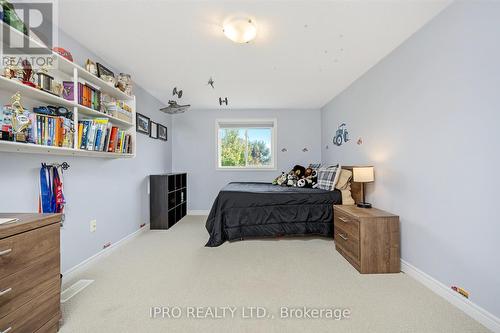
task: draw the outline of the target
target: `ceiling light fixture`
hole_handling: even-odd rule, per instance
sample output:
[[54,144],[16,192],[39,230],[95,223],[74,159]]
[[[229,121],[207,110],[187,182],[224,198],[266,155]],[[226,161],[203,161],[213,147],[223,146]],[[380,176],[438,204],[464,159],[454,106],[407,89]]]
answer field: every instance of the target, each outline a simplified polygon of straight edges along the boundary
[[235,18],[229,20],[224,23],[223,27],[223,31],[227,38],[231,40],[236,43],[248,43],[256,37],[257,33],[257,28],[254,21],[248,18]]

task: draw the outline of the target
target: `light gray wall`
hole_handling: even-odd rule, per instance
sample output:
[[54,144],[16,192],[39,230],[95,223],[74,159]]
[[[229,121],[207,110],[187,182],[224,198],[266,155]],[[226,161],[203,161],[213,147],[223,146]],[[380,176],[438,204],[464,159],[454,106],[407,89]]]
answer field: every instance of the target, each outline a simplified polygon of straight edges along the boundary
[[[188,173],[188,210],[209,210],[220,189],[230,181],[258,181],[271,182],[282,170],[287,172],[296,164],[308,165],[310,163],[320,161],[320,148],[321,136],[320,115],[319,110],[235,110],[231,111],[205,110],[191,110],[183,114],[173,116],[173,171],[184,171]],[[216,170],[216,139],[215,120],[225,118],[233,119],[242,118],[277,118],[277,171],[234,171]],[[309,152],[301,152],[304,147],[308,148]],[[280,152],[285,146],[288,152]]]
[[[71,167],[64,175],[66,201],[66,221],[61,233],[62,272],[63,272],[100,251],[107,242],[113,243],[134,232],[139,228],[140,224],[149,222],[149,199],[147,191],[147,176],[152,173],[163,173],[171,170],[171,141],[152,140],[147,136],[137,133],[137,157],[133,159],[106,159],[98,158],[0,153],[0,212],[37,212],[38,173],[40,162],[58,162],[67,161]],[[171,117],[158,111],[161,106],[160,102],[139,87],[134,86],[138,111],[167,126],[170,132],[171,126]],[[100,58],[61,32],[59,44],[71,51],[76,61],[81,64],[89,57],[95,60]],[[93,219],[97,219],[97,232],[89,233],[89,222]],[[7,103],[9,94],[2,94],[2,100]]]
[[[500,2],[467,3],[459,2],[451,6],[350,87],[322,109],[322,157],[324,162],[340,162],[348,164],[374,164],[376,174],[375,184],[369,185],[369,198],[375,206],[399,214],[401,218],[402,246],[402,258],[446,285],[458,285],[470,291],[471,300],[500,318],[500,266],[498,262],[500,225],[496,210],[499,185],[496,169],[500,163]],[[353,140],[341,147],[334,147],[331,142],[339,122],[346,122]],[[361,136],[365,142],[358,147],[355,140]]]

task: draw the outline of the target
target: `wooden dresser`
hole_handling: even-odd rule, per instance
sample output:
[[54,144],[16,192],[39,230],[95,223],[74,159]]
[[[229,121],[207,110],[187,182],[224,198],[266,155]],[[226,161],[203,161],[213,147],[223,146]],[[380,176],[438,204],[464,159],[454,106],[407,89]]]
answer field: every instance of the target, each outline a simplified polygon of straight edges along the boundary
[[35,333],[57,332],[59,328],[60,310],[60,228],[61,214],[5,214],[1,213],[0,218],[7,218],[14,217],[20,220],[10,224],[0,224],[0,333]]
[[359,208],[356,206],[348,206],[334,205],[334,234],[335,246],[338,252],[361,273],[400,273],[400,244],[399,217],[375,208]]

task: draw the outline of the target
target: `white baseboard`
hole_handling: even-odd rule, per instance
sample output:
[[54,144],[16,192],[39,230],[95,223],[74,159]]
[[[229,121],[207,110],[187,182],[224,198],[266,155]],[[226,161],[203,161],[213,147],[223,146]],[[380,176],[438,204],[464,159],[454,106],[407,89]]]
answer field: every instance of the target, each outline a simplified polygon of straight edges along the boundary
[[143,227],[112,244],[108,247],[102,250],[62,273],[63,274],[62,285],[63,285],[67,282],[78,273],[84,269],[91,263],[107,255],[120,246],[124,244],[128,241],[136,237],[143,232],[149,229],[149,224],[143,225]]
[[187,213],[187,215],[192,215],[196,216],[203,215],[209,215],[209,210],[189,210]]
[[401,260],[401,271],[415,279],[449,302],[486,327],[496,333],[500,333],[500,319],[487,311],[476,304],[465,298],[437,280],[422,271],[414,266],[403,260]]

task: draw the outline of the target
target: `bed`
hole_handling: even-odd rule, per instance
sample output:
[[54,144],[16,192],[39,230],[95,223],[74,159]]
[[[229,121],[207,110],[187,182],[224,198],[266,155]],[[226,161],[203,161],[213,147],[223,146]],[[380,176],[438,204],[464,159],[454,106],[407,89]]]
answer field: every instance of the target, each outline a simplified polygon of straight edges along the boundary
[[[226,241],[238,240],[261,237],[274,237],[287,235],[315,235],[331,237],[333,233],[333,204],[342,204],[341,194],[339,190],[331,191],[318,189],[276,186],[268,183],[246,182],[233,182],[222,188],[214,202],[205,226],[210,236],[206,246],[211,247],[219,246]],[[359,184],[351,183],[353,197],[356,201]],[[347,170],[351,167],[342,167]]]

